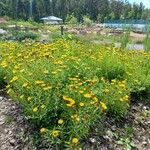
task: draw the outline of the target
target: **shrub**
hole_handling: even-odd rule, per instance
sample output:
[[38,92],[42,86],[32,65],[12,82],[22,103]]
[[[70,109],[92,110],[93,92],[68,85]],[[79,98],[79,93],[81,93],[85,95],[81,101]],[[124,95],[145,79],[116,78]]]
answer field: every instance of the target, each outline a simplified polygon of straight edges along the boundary
[[83,24],[87,26],[88,27],[90,27],[91,26],[93,22],[92,21],[88,16],[84,16],[83,19]]
[[38,38],[38,35],[32,32],[25,32],[19,31],[21,32],[17,32],[13,34],[13,39],[16,40],[20,41],[20,42],[26,39],[30,39],[35,40]]
[[67,15],[66,22],[71,25],[77,25],[78,22],[76,17],[72,14],[73,15]]

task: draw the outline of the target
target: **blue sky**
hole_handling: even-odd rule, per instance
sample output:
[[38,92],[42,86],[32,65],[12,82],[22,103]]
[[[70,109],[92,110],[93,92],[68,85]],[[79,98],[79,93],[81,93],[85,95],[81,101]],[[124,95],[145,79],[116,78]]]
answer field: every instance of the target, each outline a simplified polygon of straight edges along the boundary
[[143,2],[143,4],[144,4],[146,8],[150,8],[150,0],[129,0],[129,2],[133,3],[134,2],[138,3]]

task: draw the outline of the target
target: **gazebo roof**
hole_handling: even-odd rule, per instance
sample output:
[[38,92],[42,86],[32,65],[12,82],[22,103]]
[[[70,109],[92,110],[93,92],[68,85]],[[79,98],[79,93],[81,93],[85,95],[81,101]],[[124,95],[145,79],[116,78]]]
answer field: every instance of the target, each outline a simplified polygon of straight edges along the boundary
[[49,17],[45,17],[41,18],[41,20],[45,20],[54,21],[62,21],[62,19],[54,16],[47,16]]

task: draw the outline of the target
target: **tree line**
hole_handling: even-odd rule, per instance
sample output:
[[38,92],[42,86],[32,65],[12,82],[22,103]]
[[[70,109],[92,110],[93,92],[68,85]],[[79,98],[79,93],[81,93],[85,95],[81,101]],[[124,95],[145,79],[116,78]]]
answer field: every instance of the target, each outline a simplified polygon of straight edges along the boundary
[[146,9],[143,4],[142,1],[140,4],[134,3],[132,4],[128,2],[130,1],[124,0],[0,0],[0,16],[8,16],[14,19],[20,19],[27,20],[31,19],[37,21],[39,21],[41,17],[53,15],[61,18],[65,21],[67,17],[72,15],[76,18],[78,22],[82,22],[83,20],[83,16],[85,16],[89,17],[92,21],[97,22],[103,22],[109,20],[140,20],[150,20],[150,9]]

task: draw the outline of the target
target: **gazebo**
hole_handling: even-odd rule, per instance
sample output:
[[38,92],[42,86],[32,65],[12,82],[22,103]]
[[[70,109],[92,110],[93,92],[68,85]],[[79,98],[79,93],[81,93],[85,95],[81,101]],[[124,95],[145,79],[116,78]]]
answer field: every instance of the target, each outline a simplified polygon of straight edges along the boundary
[[44,17],[40,19],[43,20],[44,23],[47,24],[62,24],[63,22],[64,21],[60,18],[53,16],[47,16],[49,17]]

